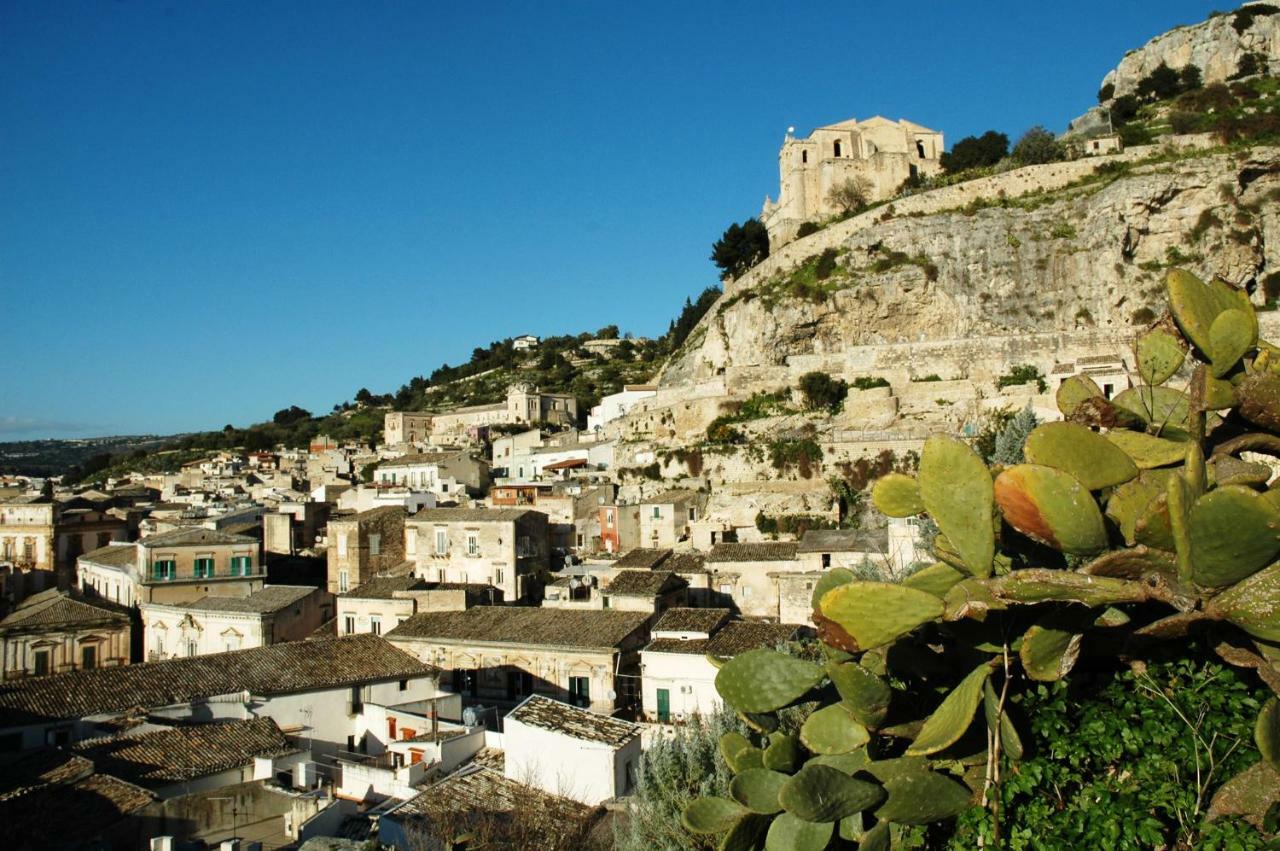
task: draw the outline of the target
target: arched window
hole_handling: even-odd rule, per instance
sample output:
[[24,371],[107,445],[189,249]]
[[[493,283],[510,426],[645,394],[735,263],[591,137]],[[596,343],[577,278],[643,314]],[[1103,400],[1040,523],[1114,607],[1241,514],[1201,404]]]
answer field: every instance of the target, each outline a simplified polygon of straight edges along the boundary
[[841,157],[841,143],[839,140],[835,140],[833,146],[833,151],[834,157],[838,158]]

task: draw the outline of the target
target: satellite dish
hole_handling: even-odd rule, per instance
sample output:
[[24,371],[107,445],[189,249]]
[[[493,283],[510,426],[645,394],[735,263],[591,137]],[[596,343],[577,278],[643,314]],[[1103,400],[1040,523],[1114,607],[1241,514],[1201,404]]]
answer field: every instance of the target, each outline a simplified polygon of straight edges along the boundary
[[570,580],[569,585],[571,589],[575,589],[580,588],[581,584],[579,580],[574,578]]

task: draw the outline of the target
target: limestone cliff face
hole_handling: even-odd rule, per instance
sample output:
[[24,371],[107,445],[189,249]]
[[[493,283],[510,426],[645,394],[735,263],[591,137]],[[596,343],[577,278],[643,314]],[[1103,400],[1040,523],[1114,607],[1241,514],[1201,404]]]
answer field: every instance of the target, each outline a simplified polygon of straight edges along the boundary
[[1175,70],[1192,63],[1201,69],[1203,82],[1207,84],[1227,80],[1236,72],[1241,58],[1248,53],[1259,54],[1266,58],[1273,74],[1280,69],[1280,12],[1253,15],[1249,26],[1241,32],[1236,31],[1236,13],[1217,15],[1198,24],[1176,28],[1154,38],[1141,47],[1128,53],[1115,68],[1103,78],[1103,86],[1109,83],[1115,85],[1115,96],[1133,93],[1139,80],[1148,75],[1163,62]]
[[840,252],[836,274],[822,283],[833,293],[809,297],[794,288],[792,272],[777,257],[734,284],[704,318],[661,375],[661,384],[672,387],[754,372],[768,373],[811,356],[838,356],[856,348],[960,339],[1008,338],[1032,334],[1091,331],[1123,341],[1162,308],[1164,268],[1175,264],[1260,290],[1260,282],[1280,270],[1280,148],[1256,148],[1246,153],[1218,153],[1132,165],[1124,177],[1011,200],[1005,207],[976,205],[927,215],[893,217],[886,207],[873,219],[849,220],[787,246],[796,266],[828,246]]

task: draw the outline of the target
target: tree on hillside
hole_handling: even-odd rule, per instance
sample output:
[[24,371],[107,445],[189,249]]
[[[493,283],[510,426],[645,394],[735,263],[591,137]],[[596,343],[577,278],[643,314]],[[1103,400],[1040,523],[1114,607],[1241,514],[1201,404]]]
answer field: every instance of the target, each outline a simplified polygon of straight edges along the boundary
[[1006,134],[990,130],[979,137],[971,136],[959,140],[950,151],[942,154],[940,162],[944,170],[951,173],[993,165],[998,162],[1007,155],[1009,141]]
[[672,321],[666,336],[669,350],[674,351],[682,345],[697,324],[722,293],[721,287],[716,286],[705,288],[696,301],[687,298],[684,306],[679,316]]
[[798,386],[805,400],[806,406],[812,410],[822,410],[832,413],[838,410],[848,393],[849,386],[846,382],[819,371],[812,371],[801,376]]
[[1052,133],[1042,126],[1037,125],[1028,130],[1019,140],[1012,152],[1013,158],[1023,165],[1040,164],[1059,161],[1065,158],[1065,150]]
[[1183,92],[1195,90],[1201,88],[1203,84],[1201,71],[1200,68],[1193,64],[1188,64],[1179,71],[1179,89]]
[[615,340],[620,338],[620,329],[615,323],[604,327],[598,330],[595,335],[595,339],[610,340]]
[[729,226],[719,240],[713,244],[713,251],[710,258],[721,271],[724,278],[737,278],[769,255],[769,245],[767,232],[763,224],[757,218],[752,218],[740,224],[736,223]]
[[1110,109],[1110,116],[1113,127],[1118,128],[1129,122],[1137,115],[1140,104],[1137,98],[1132,93],[1116,98],[1112,103]]
[[871,181],[863,175],[849,178],[831,189],[828,196],[830,203],[839,208],[846,215],[858,212],[865,208],[870,201],[873,188]]
[[312,416],[310,412],[295,405],[288,408],[277,411],[273,417],[273,422],[277,425],[290,425],[308,419]]
[[361,387],[355,394],[354,399],[357,403],[364,404],[371,404],[373,401],[373,394],[366,388]]
[[1171,98],[1178,94],[1181,89],[1181,81],[1179,73],[1162,61],[1151,73],[1139,81],[1136,88],[1136,93],[1139,99],[1146,100],[1163,100]]

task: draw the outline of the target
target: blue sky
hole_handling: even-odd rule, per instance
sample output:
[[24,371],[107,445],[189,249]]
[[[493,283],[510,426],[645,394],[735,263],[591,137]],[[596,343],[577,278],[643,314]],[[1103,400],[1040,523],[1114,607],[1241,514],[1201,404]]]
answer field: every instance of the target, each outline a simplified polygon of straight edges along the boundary
[[521,333],[574,333],[613,324],[643,336],[660,334],[688,296],[717,281],[709,246],[729,223],[757,214],[763,197],[777,192],[777,150],[787,125],[807,129],[849,117],[905,117],[945,132],[948,142],[994,127],[1015,136],[1035,123],[1057,130],[1093,103],[1100,78],[1128,50],[1172,26],[1206,18],[1212,2],[913,3],[650,2],[646,3],[176,2],[0,2],[0,317],[0,440],[196,430],[260,421],[292,403],[322,413],[363,386],[382,393],[493,340]]

